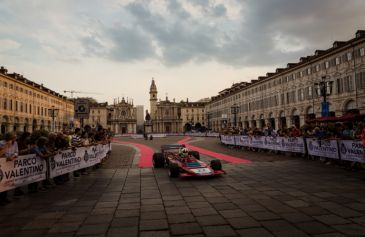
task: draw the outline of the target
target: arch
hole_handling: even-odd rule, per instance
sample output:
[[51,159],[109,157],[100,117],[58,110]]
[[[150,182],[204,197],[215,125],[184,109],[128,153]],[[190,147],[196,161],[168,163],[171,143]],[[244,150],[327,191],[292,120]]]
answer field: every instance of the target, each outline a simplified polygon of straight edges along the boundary
[[279,114],[280,119],[281,118],[284,118],[285,116],[285,112],[283,111],[282,110]]
[[17,132],[19,127],[19,118],[17,117],[14,118],[13,131],[16,132]]
[[261,114],[260,117],[261,120],[264,119],[264,114]]
[[357,109],[356,102],[353,100],[351,99],[347,101],[346,100],[343,107],[345,112],[346,111]]
[[294,108],[291,113],[293,117],[294,116],[299,116],[300,114],[299,110],[295,108]]
[[314,114],[314,110],[313,105],[312,107],[311,105],[307,107],[305,111],[306,115],[310,114]]
[[33,119],[32,124],[32,131],[35,131],[37,129],[37,125],[38,123],[36,119]]
[[269,119],[274,118],[274,116],[273,112],[271,112],[268,114],[268,118],[271,118]]

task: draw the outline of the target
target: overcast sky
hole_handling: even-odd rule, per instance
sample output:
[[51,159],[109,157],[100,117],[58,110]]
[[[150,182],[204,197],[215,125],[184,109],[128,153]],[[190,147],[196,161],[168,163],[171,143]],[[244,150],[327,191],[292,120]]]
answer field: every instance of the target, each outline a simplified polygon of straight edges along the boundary
[[22,74],[27,78],[61,93],[65,90],[73,90],[96,93],[98,94],[80,94],[76,96],[92,96],[101,102],[106,101],[112,104],[113,98],[124,97],[133,98],[135,104],[149,105],[149,87],[153,76],[155,79],[160,98],[175,98],[179,101],[188,97],[192,101],[216,95],[220,90],[231,86],[233,82],[247,81],[273,71],[278,67],[285,67],[288,62],[298,62],[299,57],[313,54],[315,49],[325,49],[331,47],[333,40],[350,40],[358,29],[365,29],[365,0],[188,0],[143,0],[139,1],[121,0],[0,0],[0,63],[10,71]]

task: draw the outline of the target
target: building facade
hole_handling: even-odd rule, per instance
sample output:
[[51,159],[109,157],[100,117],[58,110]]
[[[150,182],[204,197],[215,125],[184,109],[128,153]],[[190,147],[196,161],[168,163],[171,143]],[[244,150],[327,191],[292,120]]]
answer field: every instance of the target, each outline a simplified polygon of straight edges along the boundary
[[118,134],[133,134],[137,132],[137,127],[136,129],[137,121],[137,112],[136,107],[133,106],[133,103],[126,101],[123,97],[122,100],[117,102],[116,104],[107,107],[108,110],[107,123],[113,133]]
[[196,102],[183,101],[179,102],[175,102],[174,98],[172,102],[166,96],[166,99],[158,101],[158,93],[156,85],[153,79],[150,88],[150,116],[151,120],[149,122],[151,125],[151,129],[153,133],[181,133],[195,127],[199,127],[205,126],[205,106],[208,100],[203,100]]
[[202,101],[198,102],[191,102],[185,101],[187,102],[182,102],[181,115],[182,121],[183,131],[189,131],[193,129],[199,130],[203,127],[206,127],[205,115],[206,115],[205,111],[205,107],[207,103],[207,102]]
[[326,88],[330,116],[340,116],[345,114],[349,111],[360,113],[365,113],[365,31],[357,31],[355,37],[348,41],[337,41],[333,43],[332,47],[326,50],[316,50],[314,55],[300,58],[299,63],[288,63],[286,68],[279,68],[273,73],[268,73],[264,76],[250,82],[235,83],[231,88],[223,90],[206,105],[206,117],[212,130],[217,131],[229,126],[250,127],[262,127],[269,122],[274,128],[285,127],[292,125],[300,126],[304,124],[306,120],[321,117],[321,107],[324,97],[320,87]]
[[104,128],[110,128],[110,126],[108,123],[108,111],[109,113],[108,107],[108,103],[106,102],[102,103],[94,103],[90,104],[90,109],[89,118],[84,120],[84,124],[87,124],[94,128],[98,126],[102,126]]
[[6,68],[2,67],[0,69],[0,98],[1,134],[12,131],[21,132],[26,131],[31,132],[35,130],[41,129],[58,131],[72,127],[74,119],[74,102],[62,95],[45,87],[27,79],[19,74],[13,73],[9,74]]
[[144,127],[144,106],[142,105],[136,105],[136,118],[137,122],[136,123],[137,129],[137,133],[143,133]]

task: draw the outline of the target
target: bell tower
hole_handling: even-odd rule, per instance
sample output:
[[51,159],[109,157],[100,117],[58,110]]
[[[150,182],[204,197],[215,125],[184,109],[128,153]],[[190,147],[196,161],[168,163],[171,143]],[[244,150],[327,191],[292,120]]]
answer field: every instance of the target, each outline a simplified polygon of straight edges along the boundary
[[156,87],[154,79],[152,77],[152,82],[150,88],[150,93],[149,91],[150,97],[150,114],[152,119],[155,119],[157,108],[157,87]]

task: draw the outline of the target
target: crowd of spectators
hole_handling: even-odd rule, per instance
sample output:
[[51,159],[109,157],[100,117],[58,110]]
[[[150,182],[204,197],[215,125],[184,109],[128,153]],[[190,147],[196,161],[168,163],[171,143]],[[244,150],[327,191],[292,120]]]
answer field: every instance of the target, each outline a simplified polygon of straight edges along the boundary
[[256,128],[258,127],[250,128],[228,128],[223,131],[222,134],[229,135],[236,135],[259,136],[273,136],[296,137],[311,137],[319,139],[349,139],[347,140],[362,139],[365,135],[365,125],[362,121],[356,122],[348,121],[350,122],[344,122],[328,123],[328,122],[317,124],[318,123],[305,124],[299,128],[294,125],[286,128],[273,129],[270,123],[262,128]]
[[[99,126],[96,128],[91,128],[88,124],[83,128],[77,128],[72,131],[70,130],[65,130],[61,132],[53,133],[43,130],[37,130],[32,133],[27,132],[19,133],[12,132],[4,134],[0,142],[0,159],[5,159],[8,161],[13,161],[22,155],[35,154],[43,159],[47,159],[52,156],[63,150],[70,149],[75,149],[82,146],[88,146],[98,144],[105,144],[109,143],[112,137],[112,133],[110,131]],[[66,174],[56,177],[52,180],[44,180],[43,182],[28,184],[28,193],[32,193],[40,191],[45,192],[53,185],[59,185],[69,181],[70,177],[70,174]],[[0,192],[0,205],[5,205],[11,202],[7,197],[7,192]],[[82,170],[73,172],[73,177],[78,177],[81,175],[88,175],[88,169],[82,169]],[[14,189],[14,196],[20,196],[24,195],[23,187]]]

